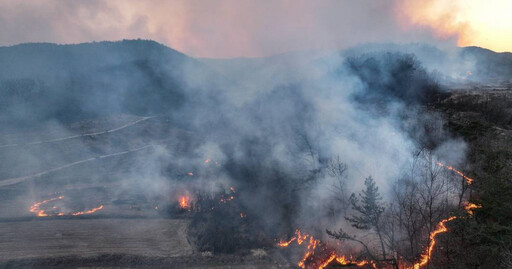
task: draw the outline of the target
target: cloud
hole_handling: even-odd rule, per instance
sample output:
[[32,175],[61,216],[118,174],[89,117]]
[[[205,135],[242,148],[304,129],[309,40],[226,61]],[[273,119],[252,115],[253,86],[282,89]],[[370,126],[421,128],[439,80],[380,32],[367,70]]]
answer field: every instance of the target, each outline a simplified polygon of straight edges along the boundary
[[512,20],[509,18],[512,7],[512,1],[506,0],[493,0],[489,1],[477,0],[458,0],[454,1],[432,0],[398,0],[396,3],[396,16],[400,22],[404,29],[427,28],[432,30],[437,38],[442,39],[452,39],[456,40],[458,45],[463,46],[467,46],[471,45],[480,46],[499,51],[508,51],[512,50]]
[[82,1],[41,0],[28,2],[18,1],[0,1],[0,30],[3,34],[0,38],[0,45],[9,45],[25,42],[39,42],[74,43],[104,40],[117,40],[125,38],[136,38],[153,39],[193,56],[202,57],[238,57],[263,56],[298,50],[337,49],[368,42],[436,42],[435,36],[428,27],[413,28],[400,25],[393,2],[363,0],[359,1],[335,0],[308,1],[304,0],[282,0],[278,1],[258,0],[239,1],[235,0],[209,1],[187,0],[168,1],[158,0],[147,1],[125,0],[100,0]]

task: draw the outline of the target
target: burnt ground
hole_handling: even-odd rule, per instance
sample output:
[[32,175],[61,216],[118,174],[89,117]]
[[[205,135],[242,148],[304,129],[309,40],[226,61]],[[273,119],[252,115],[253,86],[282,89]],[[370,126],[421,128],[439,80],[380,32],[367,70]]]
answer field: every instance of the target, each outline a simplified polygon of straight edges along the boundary
[[489,87],[485,88],[458,90],[453,91],[449,96],[435,105],[437,109],[443,113],[446,119],[448,129],[455,135],[463,138],[468,143],[468,167],[465,167],[474,177],[483,179],[488,177],[495,178],[510,178],[510,171],[512,171],[512,88]]

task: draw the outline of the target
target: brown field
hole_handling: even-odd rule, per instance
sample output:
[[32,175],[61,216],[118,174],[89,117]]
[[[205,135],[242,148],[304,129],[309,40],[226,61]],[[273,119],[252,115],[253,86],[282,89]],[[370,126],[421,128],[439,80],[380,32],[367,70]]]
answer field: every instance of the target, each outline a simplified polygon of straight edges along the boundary
[[276,263],[268,254],[247,255],[211,255],[207,253],[197,253],[187,240],[186,233],[189,221],[181,219],[51,219],[33,221],[0,223],[0,268],[227,268],[285,268]]
[[157,219],[75,219],[66,220],[45,220],[37,221],[0,223],[0,260],[52,257],[59,256],[79,255],[85,257],[106,254],[125,254],[164,257],[192,255],[192,248],[186,239],[187,220]]

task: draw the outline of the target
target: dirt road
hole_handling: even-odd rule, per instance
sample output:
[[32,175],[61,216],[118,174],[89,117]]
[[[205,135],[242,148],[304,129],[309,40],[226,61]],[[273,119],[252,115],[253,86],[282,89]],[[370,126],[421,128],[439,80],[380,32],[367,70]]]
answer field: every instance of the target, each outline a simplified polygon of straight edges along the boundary
[[44,144],[64,141],[77,138],[88,137],[107,134],[116,132],[137,124],[141,122],[142,122],[155,117],[143,117],[143,118],[133,121],[119,127],[99,132],[95,132],[69,136],[58,138],[48,140],[38,141],[23,143],[12,144],[0,145],[0,149],[3,148],[7,148],[21,146],[26,146]]
[[153,147],[155,145],[147,145],[145,146],[120,152],[94,157],[70,163],[57,167],[53,168],[34,174],[26,176],[6,179],[0,181],[0,188],[3,187],[15,184],[34,178],[45,175],[49,173],[57,171],[77,165],[88,162],[100,159],[108,158],[123,155],[130,153],[139,151],[144,149]]

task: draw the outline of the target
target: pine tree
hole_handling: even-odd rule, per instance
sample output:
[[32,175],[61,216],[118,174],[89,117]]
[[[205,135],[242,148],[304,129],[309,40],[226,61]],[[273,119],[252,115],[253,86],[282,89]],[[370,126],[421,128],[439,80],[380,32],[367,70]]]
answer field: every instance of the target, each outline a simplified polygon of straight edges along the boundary
[[385,209],[381,202],[382,198],[379,193],[377,185],[371,176],[365,179],[365,188],[359,195],[359,199],[355,194],[351,194],[350,201],[352,208],[357,214],[345,218],[350,222],[353,227],[363,230],[374,230],[379,238],[381,246],[383,258],[386,259],[386,253],[383,238],[382,236],[380,219]]

